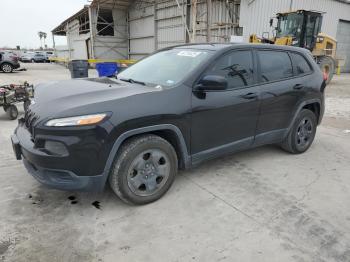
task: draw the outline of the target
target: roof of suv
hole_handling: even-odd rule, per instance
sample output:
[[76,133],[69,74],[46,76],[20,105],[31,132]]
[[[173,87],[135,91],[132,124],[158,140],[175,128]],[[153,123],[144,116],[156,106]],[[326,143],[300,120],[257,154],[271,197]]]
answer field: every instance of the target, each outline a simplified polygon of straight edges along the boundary
[[263,48],[275,49],[284,50],[297,51],[306,53],[310,52],[306,49],[297,47],[266,44],[262,44],[242,43],[195,43],[191,44],[187,44],[179,45],[171,47],[164,49],[174,49],[178,48],[185,49],[192,49],[211,50],[215,51],[222,50],[236,48],[248,48],[246,47]]

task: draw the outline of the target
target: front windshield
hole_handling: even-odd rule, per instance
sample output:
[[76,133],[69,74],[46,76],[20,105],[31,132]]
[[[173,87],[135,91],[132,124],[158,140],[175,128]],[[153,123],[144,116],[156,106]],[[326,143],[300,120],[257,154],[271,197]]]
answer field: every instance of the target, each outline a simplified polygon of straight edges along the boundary
[[299,38],[301,32],[303,19],[303,15],[302,14],[290,13],[291,14],[282,15],[279,17],[279,21],[277,33],[277,37],[293,36],[294,37]]
[[204,62],[207,58],[211,56],[213,52],[206,50],[184,49],[173,49],[169,50],[161,51],[142,60],[123,71],[117,77],[122,80],[130,80],[137,82],[143,82],[147,84],[164,86],[166,87],[170,87],[175,85],[186,78],[197,66]]

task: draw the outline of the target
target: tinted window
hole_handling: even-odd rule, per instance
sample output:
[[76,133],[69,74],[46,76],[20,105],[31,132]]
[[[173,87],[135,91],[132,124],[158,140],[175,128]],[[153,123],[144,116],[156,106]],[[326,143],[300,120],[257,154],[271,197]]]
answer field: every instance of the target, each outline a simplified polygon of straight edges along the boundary
[[258,52],[261,68],[261,75],[264,82],[277,80],[289,77],[293,75],[292,65],[289,56],[286,52],[278,51],[260,51]]
[[308,73],[312,70],[309,64],[303,56],[299,54],[293,53],[291,53],[291,55],[296,75],[304,74]]
[[227,54],[223,56],[215,63],[213,67],[209,69],[206,73],[206,75],[218,75],[223,76],[227,79],[228,83],[228,88],[237,88],[247,86],[253,84],[254,80],[253,79],[253,68],[252,55],[251,51],[237,51]]

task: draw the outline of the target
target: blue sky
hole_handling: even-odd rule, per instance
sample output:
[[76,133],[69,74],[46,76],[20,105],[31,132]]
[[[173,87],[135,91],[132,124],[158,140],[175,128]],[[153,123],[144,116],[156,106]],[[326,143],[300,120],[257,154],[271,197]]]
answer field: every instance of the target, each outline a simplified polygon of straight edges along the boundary
[[[0,0],[0,47],[8,46],[9,47],[15,47],[18,45],[25,48],[35,48],[40,47],[40,41],[38,35],[38,31],[45,31],[48,35],[46,42],[50,48],[52,44],[51,30],[62,22],[67,18],[77,12],[86,4],[88,4],[88,0]],[[59,37],[56,42],[56,44],[65,44],[65,37]]]

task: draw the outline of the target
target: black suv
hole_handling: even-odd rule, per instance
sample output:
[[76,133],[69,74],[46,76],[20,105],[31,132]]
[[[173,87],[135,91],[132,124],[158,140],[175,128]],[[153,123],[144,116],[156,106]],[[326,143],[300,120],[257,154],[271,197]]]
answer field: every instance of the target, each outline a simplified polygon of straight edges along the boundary
[[80,79],[58,82],[36,87],[35,98],[12,136],[12,142],[17,159],[22,159],[29,172],[43,184],[65,190],[102,190],[107,180],[114,191],[125,203],[144,204],[159,199],[170,187],[179,168],[188,168],[218,156],[267,144],[279,144],[286,150],[295,154],[302,153],[310,147],[324,112],[324,93],[325,83],[322,73],[308,50],[298,48],[266,45],[232,44],[197,44],[172,47],[161,50],[130,67],[114,78]]

